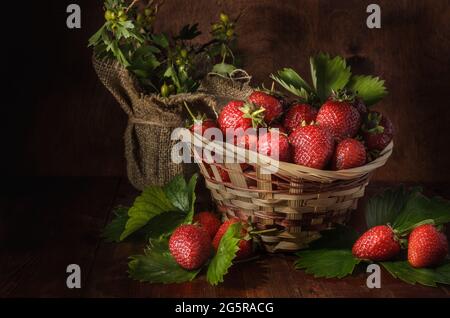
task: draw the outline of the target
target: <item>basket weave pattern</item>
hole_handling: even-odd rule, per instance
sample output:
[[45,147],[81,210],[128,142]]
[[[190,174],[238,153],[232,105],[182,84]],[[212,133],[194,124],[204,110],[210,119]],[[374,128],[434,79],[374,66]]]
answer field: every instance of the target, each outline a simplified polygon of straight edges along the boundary
[[[349,219],[353,210],[357,207],[358,199],[362,197],[372,175],[375,169],[385,164],[392,152],[393,144],[392,141],[377,159],[364,166],[347,170],[335,171],[319,170],[284,162],[279,162],[267,157],[261,156],[256,163],[251,164],[243,171],[240,163],[208,163],[204,161],[199,162],[200,170],[205,179],[206,186],[211,192],[212,197],[225,218],[236,217],[251,222],[257,230],[273,230],[261,234],[261,240],[267,251],[271,252],[284,251],[294,251],[305,247],[314,240],[320,237],[319,231],[331,228],[336,223],[345,224]],[[225,151],[231,151],[240,162],[249,162],[249,151],[227,144],[223,144]],[[270,174],[263,168],[275,164],[279,167],[276,173]],[[220,169],[228,172],[230,181],[226,182],[221,179]],[[195,133],[192,138],[198,138],[205,144],[212,144]],[[200,161],[200,155],[194,151],[194,156]]]

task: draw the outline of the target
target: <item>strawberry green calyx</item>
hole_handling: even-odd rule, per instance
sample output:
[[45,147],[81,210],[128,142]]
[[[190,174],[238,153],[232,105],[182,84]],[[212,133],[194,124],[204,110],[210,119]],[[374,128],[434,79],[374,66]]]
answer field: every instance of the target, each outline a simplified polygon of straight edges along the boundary
[[384,127],[380,125],[381,120],[383,116],[379,113],[372,112],[367,115],[367,116],[362,126],[362,130],[365,132],[375,134],[384,132]]
[[332,90],[331,100],[341,102],[348,102],[352,103],[355,101],[356,95],[354,92],[348,89],[339,89],[336,91]]
[[240,109],[244,114],[242,117],[251,119],[253,128],[256,128],[262,126],[266,126],[265,122],[264,121],[264,115],[265,109],[261,107],[259,107],[252,103],[247,102]]

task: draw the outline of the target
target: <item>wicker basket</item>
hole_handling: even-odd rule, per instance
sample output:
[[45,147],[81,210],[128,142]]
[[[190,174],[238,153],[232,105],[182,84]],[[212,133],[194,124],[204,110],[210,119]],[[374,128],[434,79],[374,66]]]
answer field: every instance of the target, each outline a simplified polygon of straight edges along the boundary
[[[240,163],[207,163],[200,158],[199,148],[193,148],[193,154],[199,165],[207,187],[211,192],[212,197],[225,218],[236,217],[251,222],[257,230],[272,230],[260,235],[261,241],[268,252],[294,251],[306,247],[312,241],[320,237],[319,231],[331,228],[335,223],[345,224],[349,219],[353,210],[357,207],[358,199],[364,195],[365,188],[368,184],[371,176],[374,171],[385,164],[393,151],[393,141],[381,152],[377,159],[361,167],[338,171],[319,170],[290,163],[280,162],[266,156],[259,155],[255,163],[250,164],[251,168],[243,171]],[[217,141],[212,142],[197,134],[192,134],[192,140],[197,146],[201,143],[204,147],[214,145],[214,151],[218,156],[233,155],[241,162],[247,161],[257,154],[230,144]],[[223,169],[228,172],[231,182],[224,182],[218,169]],[[267,174],[267,167],[278,166],[278,172]]]

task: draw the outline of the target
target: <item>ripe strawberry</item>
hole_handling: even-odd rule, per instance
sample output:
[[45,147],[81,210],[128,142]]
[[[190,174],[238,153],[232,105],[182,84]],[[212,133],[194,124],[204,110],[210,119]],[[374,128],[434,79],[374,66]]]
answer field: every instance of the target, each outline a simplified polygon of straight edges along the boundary
[[[217,169],[223,182],[231,182],[228,172],[224,169],[219,166],[217,166]],[[206,169],[207,169],[210,176],[215,179],[214,176],[214,174],[211,168],[208,164],[205,164]],[[246,163],[240,163],[242,171],[244,171],[249,167],[251,167]]]
[[374,261],[385,261],[391,259],[400,252],[400,244],[397,240],[392,229],[386,225],[382,225],[373,227],[364,233],[353,245],[352,252],[355,257],[362,259],[368,259]]
[[389,118],[376,111],[373,111],[368,113],[362,126],[363,136],[367,146],[371,150],[376,150],[381,151],[390,143],[393,138],[394,132],[392,123]]
[[174,231],[169,240],[169,249],[171,254],[180,266],[188,270],[196,269],[203,265],[208,259],[211,253],[211,239],[206,231],[198,226],[194,225],[181,225]]
[[345,138],[354,137],[357,133],[361,124],[361,117],[359,112],[352,104],[353,100],[348,98],[344,93],[342,98],[339,92],[338,92],[322,105],[316,117],[316,122],[323,127],[328,129],[332,133],[333,137],[339,141]]
[[287,162],[291,162],[292,158],[292,153],[290,144],[286,135],[278,132],[269,130],[267,133],[260,135],[258,139],[258,151],[260,154],[268,156],[280,161]]
[[446,236],[440,232],[432,225],[426,224],[417,227],[410,233],[408,247],[408,260],[411,266],[418,268],[434,266],[438,265],[443,262],[447,255],[448,251],[448,242]]
[[337,170],[348,169],[361,166],[366,163],[366,151],[364,145],[360,141],[351,138],[347,138],[339,142],[334,153],[332,161],[332,166],[333,170]]
[[195,214],[193,220],[196,223],[208,233],[211,239],[213,239],[215,235],[221,224],[221,223],[217,216],[212,212],[211,212],[206,211]]
[[254,105],[249,103],[245,103],[242,101],[231,101],[223,108],[218,117],[218,124],[223,133],[226,134],[226,129],[231,128],[235,129],[242,128],[244,131],[251,127],[256,128],[263,124],[263,117],[264,109],[258,108]]
[[[212,244],[216,251],[219,247],[220,241],[228,229],[230,225],[241,221],[235,217],[224,222],[219,229],[216,234],[213,240]],[[239,243],[239,250],[236,255],[236,260],[248,258],[253,253],[252,244],[252,239],[248,240],[242,239]],[[241,232],[242,237],[244,237],[248,234],[244,223]]]
[[315,108],[308,104],[296,103],[290,107],[286,114],[283,122],[283,126],[289,131],[287,132],[292,132],[295,128],[299,126],[304,122],[308,124],[316,120],[317,112]]
[[270,123],[282,115],[283,109],[282,103],[276,97],[264,92],[260,91],[254,91],[248,98],[249,102],[254,104],[265,109],[264,114],[264,120],[266,123]]
[[298,126],[289,136],[289,141],[293,148],[293,159],[296,164],[318,169],[324,168],[332,156],[334,148],[334,141],[332,136],[329,131],[317,125],[309,125],[307,126]]

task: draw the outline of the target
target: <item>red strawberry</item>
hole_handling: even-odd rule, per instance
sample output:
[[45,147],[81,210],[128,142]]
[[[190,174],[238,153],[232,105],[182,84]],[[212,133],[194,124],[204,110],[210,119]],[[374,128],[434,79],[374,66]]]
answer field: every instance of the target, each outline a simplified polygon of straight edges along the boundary
[[[216,166],[221,178],[223,182],[231,182],[228,172],[224,169],[219,166]],[[206,168],[207,169],[210,176],[215,179],[214,176],[214,174],[211,168],[208,164],[205,164]],[[240,163],[242,171],[245,171],[249,166],[247,163]]]
[[333,156],[332,163],[333,170],[337,170],[348,169],[361,166],[366,163],[366,151],[364,145],[360,141],[351,138],[347,138],[338,143],[335,152]]
[[245,103],[242,101],[231,101],[223,108],[218,117],[218,124],[223,133],[226,134],[227,128],[231,128],[235,129],[242,128],[244,131],[251,127],[256,128],[260,126],[263,122],[263,117],[264,109],[258,108],[254,104]]
[[322,169],[329,161],[333,153],[334,147],[334,141],[332,135],[325,129],[317,125],[310,125],[306,126],[298,126],[289,136],[289,141],[293,148],[293,159],[296,164],[318,169]]
[[299,126],[304,122],[308,124],[316,120],[317,112],[315,108],[308,104],[296,103],[290,107],[286,114],[283,122],[283,126],[291,133],[295,128]]
[[434,266],[441,264],[447,256],[448,250],[448,242],[446,236],[440,232],[432,225],[426,224],[417,227],[410,233],[408,247],[408,260],[411,266],[418,268]]
[[332,134],[335,139],[340,140],[350,137],[354,137],[357,133],[361,124],[361,117],[359,112],[352,104],[352,100],[341,99],[339,93],[333,96],[321,106],[316,118],[316,122],[323,127],[328,129]]
[[287,162],[291,162],[292,157],[292,153],[290,144],[286,135],[278,132],[269,130],[268,132],[259,136],[258,141],[258,151],[260,154],[268,156],[280,161]]
[[364,233],[353,245],[352,252],[355,257],[362,259],[368,259],[374,261],[385,261],[391,259],[400,252],[400,244],[396,238],[392,229],[386,225],[382,225],[373,227]]
[[202,266],[208,259],[211,253],[211,240],[207,232],[203,229],[195,225],[181,225],[174,231],[169,240],[169,249],[171,254],[180,266],[188,270],[196,269]]
[[[217,252],[218,246],[219,248],[220,241],[228,229],[230,225],[241,221],[235,217],[224,222],[219,229],[214,238],[212,244]],[[236,255],[236,260],[248,258],[253,253],[252,244],[252,239],[248,240],[242,239],[239,243],[239,250]],[[243,224],[241,235],[244,237],[247,235],[247,231],[245,228],[245,224]]]
[[363,135],[367,146],[370,150],[376,150],[381,151],[390,143],[393,138],[394,132],[392,123],[389,118],[376,111],[373,111],[368,113],[362,126]]
[[248,101],[260,107],[264,108],[264,122],[269,123],[280,117],[283,111],[283,106],[279,99],[271,95],[261,91],[255,91],[248,97]]
[[203,228],[209,235],[210,236],[212,240],[213,239],[215,235],[221,224],[221,223],[217,216],[212,212],[211,212],[206,211],[195,214],[193,220],[195,223],[199,223],[199,226]]

